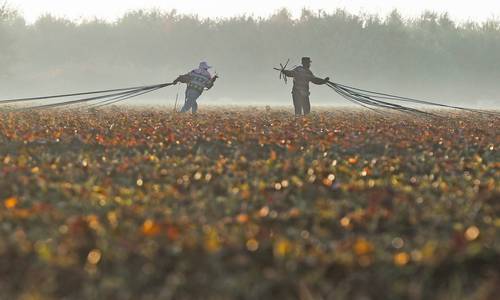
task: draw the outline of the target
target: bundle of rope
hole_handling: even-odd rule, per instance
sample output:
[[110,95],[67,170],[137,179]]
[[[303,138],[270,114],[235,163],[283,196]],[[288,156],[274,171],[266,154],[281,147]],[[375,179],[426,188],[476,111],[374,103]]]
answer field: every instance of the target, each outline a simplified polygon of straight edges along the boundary
[[[86,108],[98,108],[120,102],[149,93],[156,91],[169,86],[174,85],[174,83],[162,83],[162,84],[134,87],[114,89],[76,93],[34,97],[0,100],[0,105],[23,103],[29,103],[32,104],[24,107],[15,108],[11,111],[24,111],[48,109],[52,108],[72,106],[78,104],[84,104]],[[49,100],[53,99],[62,99],[64,100],[53,103],[45,104],[36,104],[38,101]],[[90,97],[74,98],[80,96],[88,96],[93,95]]]
[[[390,94],[386,93],[382,93],[354,87],[337,83],[328,80],[325,84],[346,100],[350,102],[381,114],[388,111],[393,111],[422,116],[439,117],[439,115],[433,112],[424,111],[424,110],[393,103],[394,102],[403,102],[415,104],[422,106],[429,106],[461,110],[483,115],[496,116],[500,116],[500,112],[496,111],[488,111],[477,109],[461,107],[452,105],[448,105],[435,102],[417,99]],[[273,68],[281,73],[279,78],[287,82],[284,73],[287,65],[280,64],[280,68]]]
[[331,88],[345,99],[376,111],[381,112],[377,109],[386,109],[413,114],[428,115],[428,116],[439,117],[437,114],[410,107],[405,106],[391,102],[403,102],[417,104],[421,106],[430,106],[443,108],[454,109],[485,115],[500,116],[500,113],[495,111],[489,111],[444,104],[440,103],[400,96],[384,93],[361,89],[329,81],[326,85]]

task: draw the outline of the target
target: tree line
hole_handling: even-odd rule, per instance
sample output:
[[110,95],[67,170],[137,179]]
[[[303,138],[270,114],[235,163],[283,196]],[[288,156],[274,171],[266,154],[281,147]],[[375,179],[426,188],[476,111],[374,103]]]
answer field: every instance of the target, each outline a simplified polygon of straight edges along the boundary
[[[278,74],[271,69],[290,57],[292,65],[299,64],[301,56],[310,56],[313,61],[312,70],[319,76],[329,76],[335,81],[360,87],[449,102],[498,104],[500,72],[500,23],[494,20],[482,23],[455,23],[447,14],[425,13],[418,18],[403,18],[396,10],[386,16],[352,14],[340,9],[333,12],[303,10],[302,15],[295,20],[285,8],[266,18],[243,16],[220,19],[206,19],[193,15],[180,15],[176,11],[142,10],[129,12],[114,22],[96,19],[77,22],[48,15],[42,16],[32,24],[27,24],[22,15],[4,6],[0,8],[0,96],[16,96],[36,93],[155,83],[170,81],[178,75],[196,67],[200,60],[207,60],[220,75],[217,87],[207,95],[208,99],[237,103],[270,102],[288,104],[290,87],[278,82]],[[343,102],[326,88],[314,88],[312,101],[323,104]]]

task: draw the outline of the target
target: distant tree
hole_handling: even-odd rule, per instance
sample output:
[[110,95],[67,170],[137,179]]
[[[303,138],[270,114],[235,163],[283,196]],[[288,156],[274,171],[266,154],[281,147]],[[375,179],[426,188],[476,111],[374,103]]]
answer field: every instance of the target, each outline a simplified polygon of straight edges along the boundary
[[0,3],[0,20],[3,20],[9,15],[10,11],[7,6],[7,2],[5,1],[2,3]]
[[5,77],[9,66],[11,51],[11,37],[8,28],[8,23],[10,19],[11,19],[15,12],[10,9],[7,5],[7,2],[3,2],[0,6],[0,77]]
[[[299,63],[301,56],[312,56],[314,71],[320,75],[329,75],[339,82],[426,97],[443,97],[451,100],[488,98],[497,97],[500,91],[500,22],[493,20],[481,24],[476,22],[456,23],[446,14],[427,12],[414,19],[403,18],[396,9],[386,16],[352,14],[340,9],[332,12],[303,10],[300,18],[294,18],[287,9],[278,10],[268,18],[242,16],[220,19],[205,19],[195,15],[180,15],[175,11],[145,10],[131,11],[113,23],[95,19],[77,23],[49,15],[42,16],[33,24],[27,25],[18,14],[3,3],[0,7],[0,76],[4,76],[2,84],[17,80],[30,82],[34,88],[64,86],[119,85],[165,81],[195,66],[201,60],[208,60],[222,75],[217,87],[208,94],[214,97],[258,99],[264,97],[270,100],[280,96],[287,87],[280,86],[270,68],[290,57],[292,66]],[[331,100],[330,90],[317,87],[313,96]],[[6,76],[8,68],[17,72]]]

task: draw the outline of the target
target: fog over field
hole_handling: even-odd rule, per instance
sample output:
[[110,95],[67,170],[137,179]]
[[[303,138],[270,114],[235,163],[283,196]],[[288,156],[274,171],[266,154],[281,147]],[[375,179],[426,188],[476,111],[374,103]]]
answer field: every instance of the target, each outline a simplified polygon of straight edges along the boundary
[[[318,77],[330,76],[333,81],[362,88],[428,99],[439,102],[471,106],[500,107],[500,23],[496,21],[456,23],[447,16],[428,12],[418,18],[406,19],[396,11],[387,16],[365,15],[354,15],[342,10],[331,12],[304,11],[299,18],[293,18],[288,11],[282,10],[266,18],[241,16],[214,20],[178,14],[174,11],[132,11],[113,23],[97,19],[77,22],[45,15],[29,25],[20,14],[6,7],[0,13],[0,98],[16,97],[152,84],[171,81],[178,75],[195,68],[202,59],[208,61],[220,77],[215,88],[204,95],[199,104],[274,105],[291,105],[291,82],[286,85],[278,80],[278,73],[272,69],[289,58],[292,66],[298,64],[301,56],[310,56],[313,60],[312,69]],[[159,91],[151,96],[130,100],[132,104],[158,104],[173,105],[176,94],[183,100],[183,87],[179,85]],[[312,105],[347,105],[345,101],[327,87],[312,87]]]

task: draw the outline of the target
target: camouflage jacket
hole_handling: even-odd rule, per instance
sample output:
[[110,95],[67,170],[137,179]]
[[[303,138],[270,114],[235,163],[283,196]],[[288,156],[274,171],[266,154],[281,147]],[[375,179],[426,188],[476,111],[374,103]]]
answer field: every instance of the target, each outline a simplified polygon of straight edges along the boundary
[[175,81],[186,83],[190,89],[194,89],[200,92],[203,92],[205,88],[209,89],[213,87],[214,81],[212,77],[208,71],[196,69],[192,71],[187,74],[179,76]]

